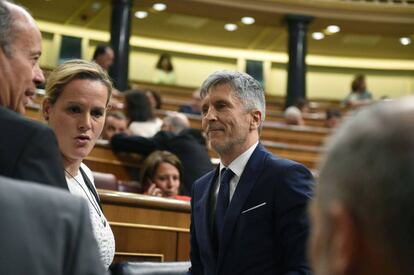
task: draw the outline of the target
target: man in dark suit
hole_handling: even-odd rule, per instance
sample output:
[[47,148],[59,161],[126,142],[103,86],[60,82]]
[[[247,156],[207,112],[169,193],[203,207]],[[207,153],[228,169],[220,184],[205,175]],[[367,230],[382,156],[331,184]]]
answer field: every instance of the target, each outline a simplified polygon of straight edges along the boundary
[[320,166],[320,172],[315,197],[311,205],[312,230],[309,253],[315,274],[322,275],[339,275],[348,274],[371,275],[375,274],[388,275],[397,275],[414,274],[413,254],[414,238],[414,97],[399,100],[380,102],[364,108],[346,120],[330,139]]
[[194,274],[311,274],[305,256],[307,239],[309,228],[306,207],[312,193],[313,182],[311,174],[303,165],[271,155],[259,142],[259,131],[265,116],[265,105],[264,92],[259,83],[247,74],[228,71],[220,71],[209,76],[204,82],[201,89],[202,103],[202,124],[207,136],[207,140],[220,157],[220,164],[218,168],[205,175],[194,183],[192,192],[191,249],[190,257],[192,266],[189,271]]
[[111,144],[114,151],[119,151],[132,152],[147,155],[156,150],[166,150],[176,155],[181,161],[183,168],[183,181],[181,195],[190,195],[191,191],[191,186],[193,182],[207,172],[211,170],[212,166],[201,132],[195,129],[190,129],[188,119],[182,114],[174,112],[166,116],[163,121],[163,130],[159,132],[152,138],[147,138],[136,136],[128,136],[125,134],[117,134],[111,139]]
[[106,272],[100,259],[98,248],[92,232],[88,207],[85,200],[58,189],[6,178],[0,176],[0,213],[1,227],[0,242],[1,246],[0,261],[0,274],[9,274],[22,275],[26,274],[39,275],[52,274],[83,275],[102,275]]
[[44,82],[44,77],[38,63],[41,53],[41,37],[40,32],[33,19],[25,9],[5,1],[0,1],[0,58],[0,123],[1,127],[0,144],[0,175],[20,179],[33,181],[67,189],[66,181],[64,177],[63,166],[56,139],[52,131],[46,126],[29,120],[14,112],[25,113],[25,107],[30,101],[36,90],[36,85]]

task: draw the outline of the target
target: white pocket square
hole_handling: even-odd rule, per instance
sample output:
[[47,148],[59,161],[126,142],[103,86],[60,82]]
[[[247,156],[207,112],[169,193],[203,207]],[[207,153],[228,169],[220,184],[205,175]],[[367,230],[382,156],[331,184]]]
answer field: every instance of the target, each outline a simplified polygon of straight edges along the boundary
[[243,214],[252,210],[256,209],[265,205],[266,205],[266,202],[264,202],[262,203],[247,209],[241,212],[241,214]]

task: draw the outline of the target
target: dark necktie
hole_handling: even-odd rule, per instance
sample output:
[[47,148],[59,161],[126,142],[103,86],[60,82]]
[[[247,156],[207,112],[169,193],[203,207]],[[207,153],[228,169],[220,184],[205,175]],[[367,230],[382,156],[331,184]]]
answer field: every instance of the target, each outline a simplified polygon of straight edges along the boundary
[[219,241],[222,233],[224,222],[225,215],[229,204],[230,190],[230,181],[234,174],[231,170],[227,168],[223,168],[221,172],[220,182],[220,186],[216,201],[215,222],[215,230],[217,241]]

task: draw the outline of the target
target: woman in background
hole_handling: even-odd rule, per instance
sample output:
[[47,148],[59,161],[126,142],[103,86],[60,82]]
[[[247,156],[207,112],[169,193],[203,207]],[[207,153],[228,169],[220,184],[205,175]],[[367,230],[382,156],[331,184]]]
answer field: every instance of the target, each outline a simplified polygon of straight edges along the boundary
[[138,90],[131,90],[125,93],[125,113],[129,119],[129,125],[128,127],[132,135],[135,135],[144,137],[149,138],[155,135],[161,128],[162,124],[162,120],[154,115],[154,111],[150,102],[148,98],[145,93]]
[[179,194],[182,171],[181,163],[175,155],[167,151],[153,151],[146,159],[141,170],[141,177],[140,181],[144,190],[144,194],[169,198],[184,200],[188,201],[190,198],[186,196],[180,196]]
[[158,84],[165,84],[174,85],[176,82],[176,78],[170,55],[166,53],[162,53],[164,54],[161,54],[157,63],[156,66],[154,78],[154,82]]
[[372,94],[367,90],[367,87],[364,75],[361,74],[356,76],[355,77],[351,84],[351,91],[349,95],[344,99],[343,100],[341,104],[345,107],[354,108],[371,104],[373,100]]
[[82,60],[72,60],[60,65],[50,74],[46,86],[46,95],[43,104],[43,116],[55,133],[61,153],[63,157],[67,184],[71,193],[85,198],[88,202],[93,230],[100,250],[102,261],[107,269],[114,258],[115,244],[114,237],[108,222],[103,213],[95,186],[91,170],[81,161],[90,153],[102,131],[104,125],[106,112],[111,95],[112,85],[106,72],[96,63]]

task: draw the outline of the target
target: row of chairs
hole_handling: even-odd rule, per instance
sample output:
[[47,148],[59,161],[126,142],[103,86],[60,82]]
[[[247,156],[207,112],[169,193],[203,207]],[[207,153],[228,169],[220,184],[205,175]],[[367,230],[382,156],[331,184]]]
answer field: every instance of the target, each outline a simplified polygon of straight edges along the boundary
[[140,193],[141,189],[139,183],[135,181],[122,181],[118,180],[114,174],[98,172],[94,171],[93,174],[95,184],[96,188],[101,189],[133,193]]

